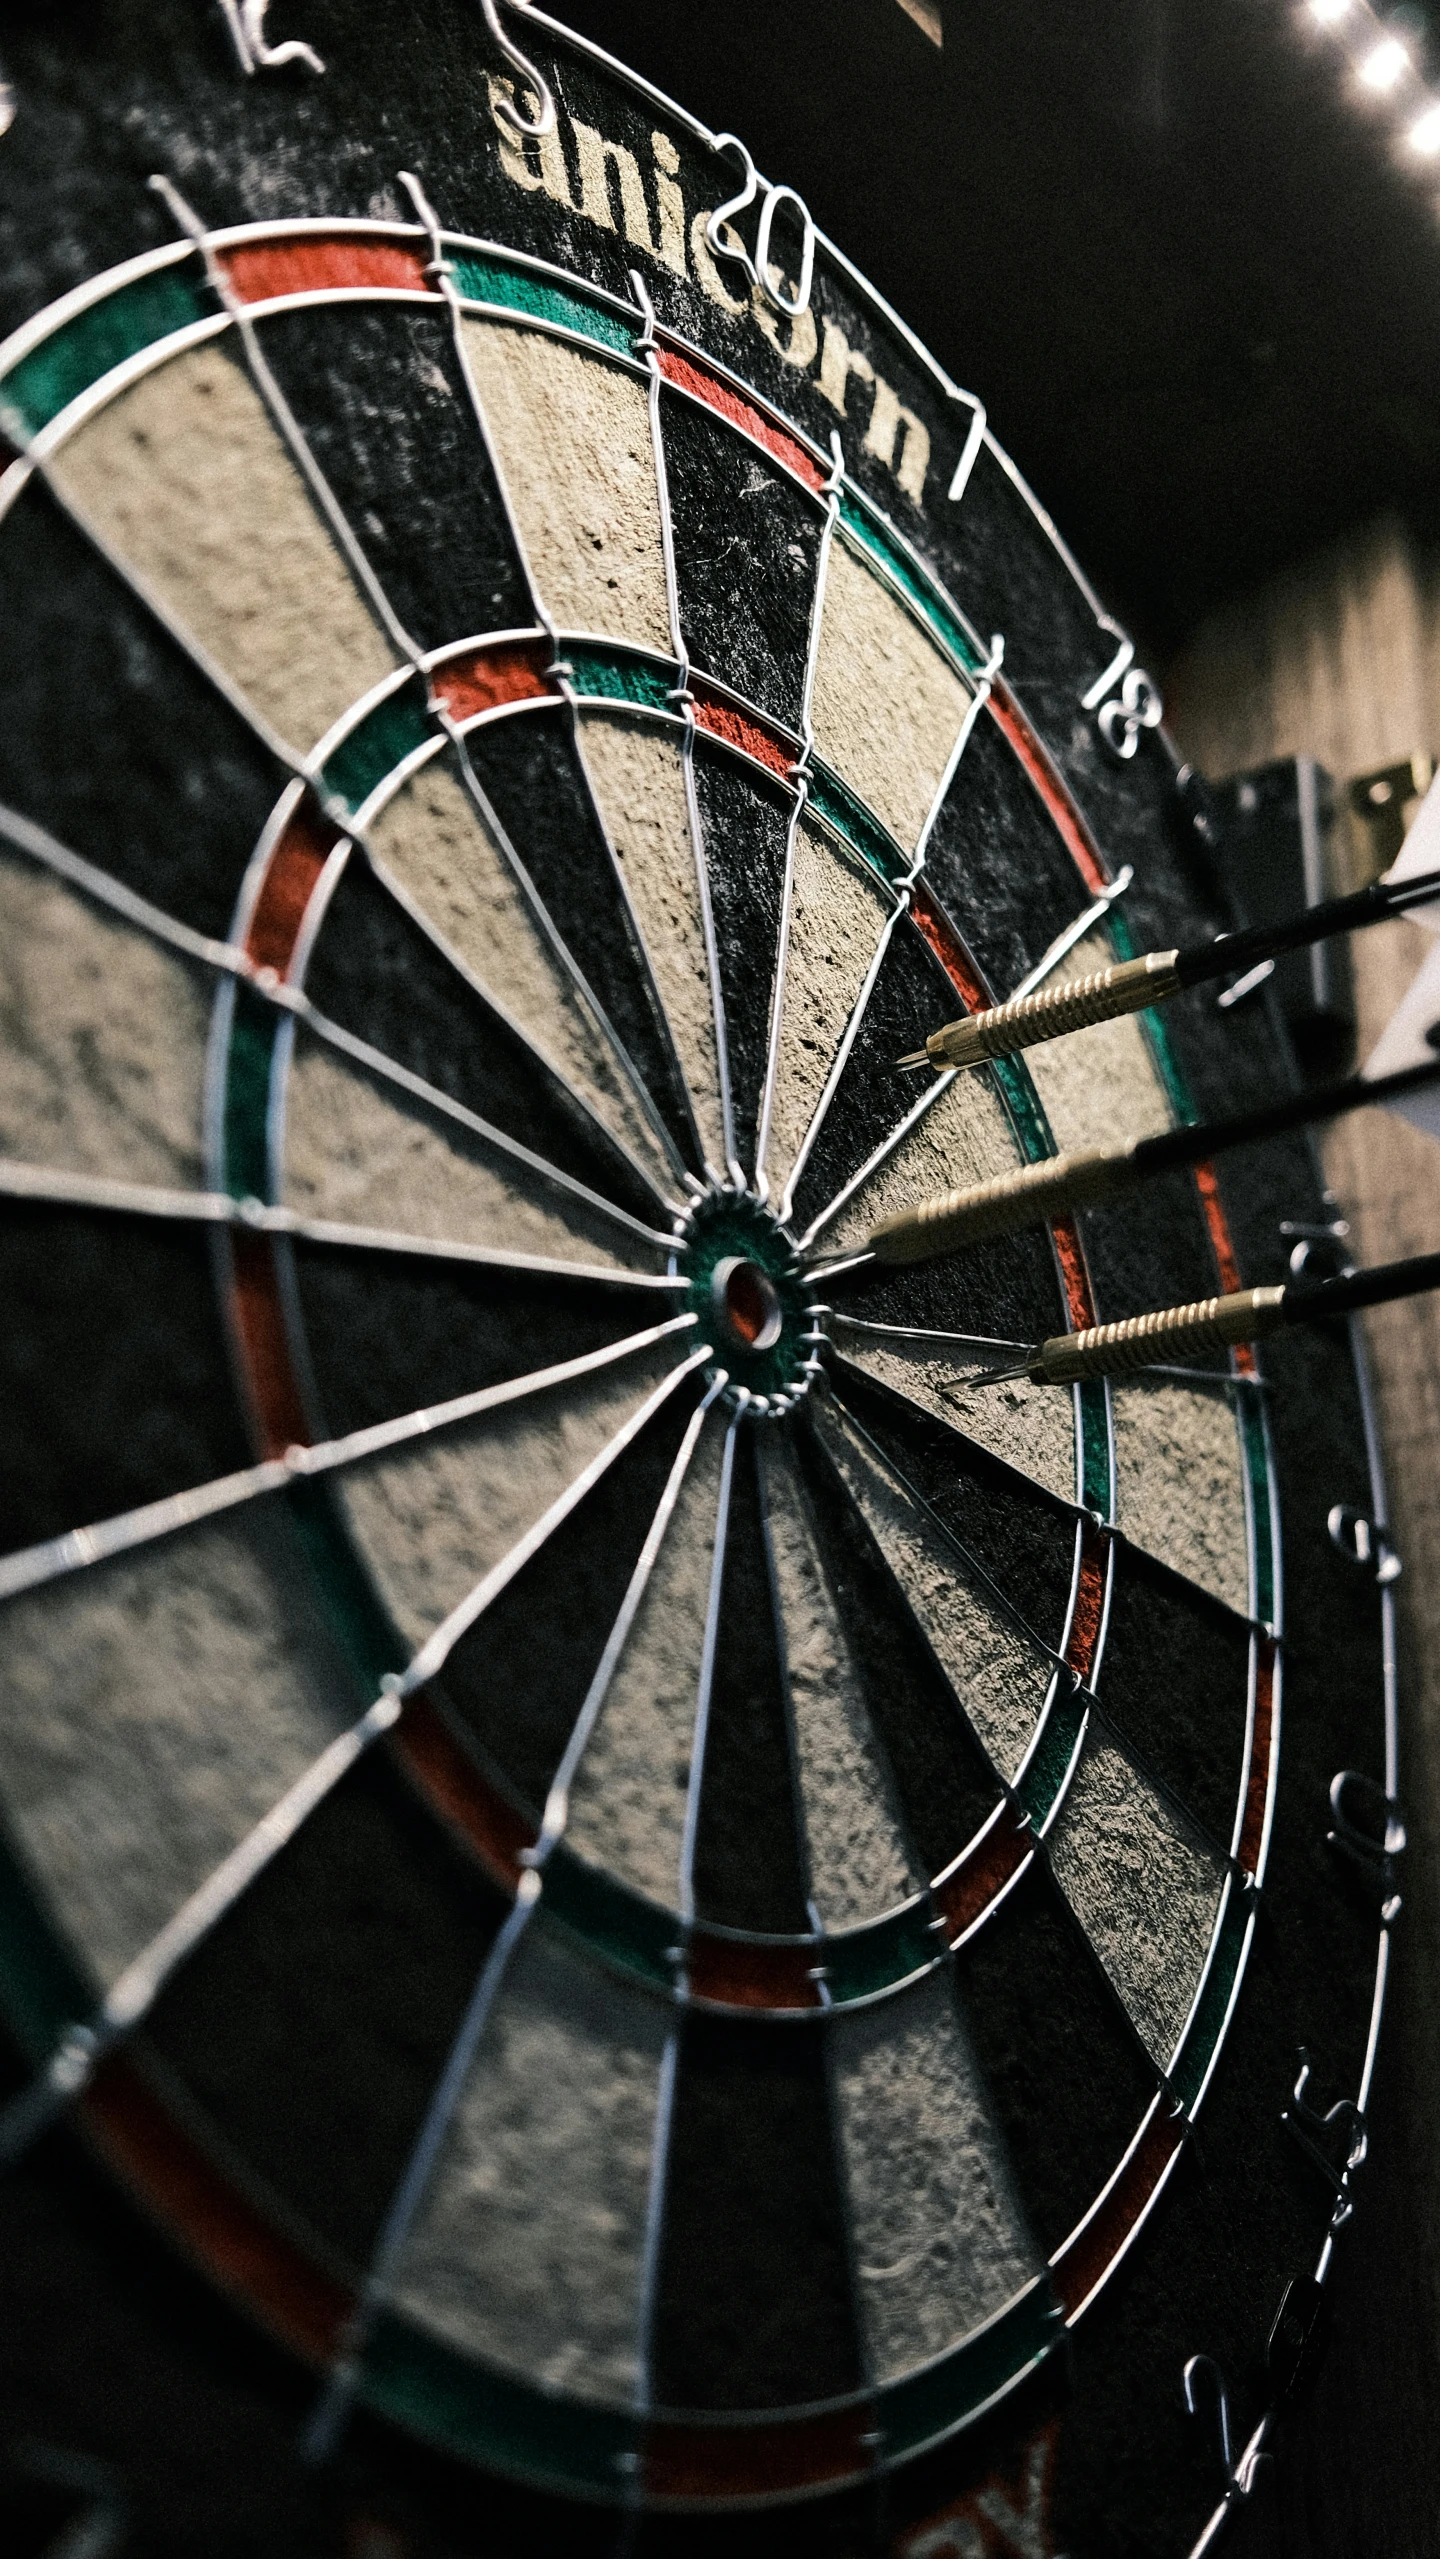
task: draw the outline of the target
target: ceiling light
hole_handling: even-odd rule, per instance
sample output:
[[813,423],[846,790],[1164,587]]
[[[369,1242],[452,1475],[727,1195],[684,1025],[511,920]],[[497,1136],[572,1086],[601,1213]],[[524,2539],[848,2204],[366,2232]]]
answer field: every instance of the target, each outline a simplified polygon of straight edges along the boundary
[[1326,26],[1334,24],[1347,14],[1352,0],[1310,0],[1311,15],[1322,25]]
[[1394,88],[1410,65],[1408,55],[1403,45],[1393,38],[1385,38],[1375,45],[1359,65],[1359,78],[1368,86],[1378,92],[1387,92]]
[[1410,128],[1406,138],[1411,148],[1424,156],[1433,156],[1440,152],[1440,103],[1427,109]]

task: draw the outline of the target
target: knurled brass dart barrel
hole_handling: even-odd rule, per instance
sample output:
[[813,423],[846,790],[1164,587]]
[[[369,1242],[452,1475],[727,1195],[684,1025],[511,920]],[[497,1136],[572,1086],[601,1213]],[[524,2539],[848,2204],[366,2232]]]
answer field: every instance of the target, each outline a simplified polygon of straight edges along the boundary
[[1179,991],[1245,970],[1295,949],[1390,919],[1440,896],[1440,871],[1392,884],[1377,882],[1355,894],[1318,904],[1283,922],[1228,934],[1191,949],[1150,953],[1023,996],[942,1026],[927,1037],[923,1048],[898,1061],[903,1068],[928,1063],[939,1073],[955,1068],[967,1068],[1154,1005]]
[[1067,1385],[1089,1379],[1122,1375],[1154,1364],[1251,1343],[1292,1324],[1326,1321],[1370,1306],[1440,1287],[1440,1252],[1322,1281],[1256,1288],[1201,1300],[1050,1338],[1014,1366],[962,1382],[977,1386],[1025,1376],[1034,1384]]
[[1384,1105],[1440,1080],[1440,1057],[1372,1080],[1358,1074],[1219,1121],[1172,1130],[1109,1150],[1078,1150],[1028,1164],[979,1185],[932,1196],[877,1223],[864,1247],[882,1264],[915,1264],[974,1246],[1067,1212],[1118,1198],[1173,1167],[1193,1165],[1238,1146],[1280,1136],[1296,1128],[1330,1120],[1364,1105]]

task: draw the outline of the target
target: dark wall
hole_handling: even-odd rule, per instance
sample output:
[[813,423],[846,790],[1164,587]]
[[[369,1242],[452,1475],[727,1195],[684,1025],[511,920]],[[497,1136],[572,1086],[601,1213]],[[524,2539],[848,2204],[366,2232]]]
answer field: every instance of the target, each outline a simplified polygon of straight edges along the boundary
[[961,383],[984,398],[994,425],[1100,586],[1162,657],[1210,606],[1350,523],[1396,503],[1425,531],[1440,521],[1440,223],[1433,187],[1394,150],[1390,123],[1296,7],[1222,0],[943,0],[944,53],[890,0],[733,0],[721,10],[683,0],[554,0],[556,13],[630,62],[716,128],[742,133],[766,173],[798,185],[822,226],[890,298]]

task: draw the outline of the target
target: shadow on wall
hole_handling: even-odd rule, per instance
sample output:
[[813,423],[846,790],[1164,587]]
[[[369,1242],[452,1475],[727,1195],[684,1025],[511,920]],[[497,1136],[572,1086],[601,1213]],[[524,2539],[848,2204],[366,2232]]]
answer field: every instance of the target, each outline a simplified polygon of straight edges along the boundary
[[1200,623],[1167,671],[1167,716],[1187,756],[1216,779],[1287,754],[1313,755],[1341,783],[1440,747],[1440,553],[1421,549],[1399,517],[1385,515],[1220,607]]

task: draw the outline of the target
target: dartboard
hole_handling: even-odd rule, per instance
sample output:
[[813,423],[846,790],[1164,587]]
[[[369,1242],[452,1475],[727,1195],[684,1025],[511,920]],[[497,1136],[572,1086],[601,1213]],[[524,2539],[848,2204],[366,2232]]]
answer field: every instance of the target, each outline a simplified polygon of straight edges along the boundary
[[1336,1254],[1336,1217],[1298,1140],[911,1270],[866,1259],[876,1221],[935,1192],[1254,1101],[1291,1073],[1264,1006],[1198,994],[966,1074],[903,1074],[897,1060],[959,1013],[1223,925],[1158,695],[988,426],[782,185],[582,42],[527,10],[298,4],[272,44],[264,13],[170,2],[10,38],[0,565],[6,705],[0,745],[6,1410],[0,1992],[19,2060],[5,2143],[86,2153],[273,2346],[307,2408],[297,2457],[336,2477],[366,2439],[470,2464],[504,2548],[753,2543],[766,2507],[786,2550],[1181,2552],[1256,2484],[1253,2459],[1306,2361],[1360,2158],[1393,1901],[1373,1818],[1395,1795],[1388,1544],[1362,1364],[1343,1329],[1071,1389],[987,1377],[998,1351]]

